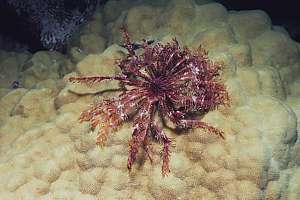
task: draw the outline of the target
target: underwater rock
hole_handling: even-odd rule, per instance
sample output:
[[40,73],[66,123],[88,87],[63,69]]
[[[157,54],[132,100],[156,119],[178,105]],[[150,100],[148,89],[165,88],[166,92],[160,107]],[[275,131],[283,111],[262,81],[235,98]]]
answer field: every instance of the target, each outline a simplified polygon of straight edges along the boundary
[[[109,170],[106,170],[105,176],[104,183],[107,183],[112,189],[116,191],[120,191],[124,190],[127,186],[128,182],[128,175],[126,171],[113,168],[114,167],[109,167]],[[107,188],[107,185],[106,186]]]
[[[255,125],[260,124],[257,128],[259,132],[253,136],[249,131],[247,138],[252,137],[251,141],[257,140],[257,137],[262,137],[266,139],[259,141],[266,147],[269,151],[264,153],[267,158],[272,159],[275,163],[280,169],[284,169],[288,167],[289,160],[289,156],[291,152],[290,146],[294,146],[297,138],[297,133],[296,129],[297,125],[297,118],[295,114],[291,109],[291,108],[279,100],[271,97],[258,96],[258,97],[250,99],[248,105],[238,108],[235,112],[240,121],[250,127],[255,127]],[[262,155],[257,153],[256,155]],[[276,112],[273,110],[276,109]]]
[[83,171],[87,170],[93,167],[93,164],[90,158],[85,154],[77,154],[76,157],[76,162],[79,168]]
[[[123,50],[120,46],[116,45],[112,45],[106,49],[103,53],[98,55],[94,54],[89,55],[83,59],[80,63],[78,63],[76,68],[80,75],[84,76],[90,76],[99,74],[106,75],[114,75],[120,71],[116,64],[116,59],[121,59],[124,55]],[[76,83],[68,83],[67,86],[70,91],[79,94],[92,94],[107,90],[119,89],[118,81],[105,81],[95,85],[88,86],[84,84]]]
[[42,162],[40,163],[36,163],[36,168],[34,173],[37,178],[40,178],[45,181],[51,183],[57,180],[59,177],[61,173],[61,171],[58,165],[55,161],[51,160],[49,161]]
[[[250,181],[241,180],[243,181],[236,181],[225,186],[220,192],[220,196],[225,199],[263,199],[264,197],[264,196],[260,190],[256,187],[257,186]],[[232,192],[227,192],[230,191]]]
[[272,27],[272,31],[273,29],[274,31],[282,33],[289,37],[289,33],[288,32],[285,28],[285,27],[277,25],[273,25]]
[[280,76],[280,74],[276,68],[268,66],[254,66],[255,70],[258,72],[259,78],[259,82],[261,93],[264,95],[269,95],[277,98],[282,100],[286,99],[287,92],[285,88],[284,87],[282,79]]
[[233,33],[229,26],[228,25],[226,26],[222,26],[211,28],[208,29],[202,32],[199,32],[194,38],[192,45],[193,48],[196,49],[201,45],[206,49],[210,49],[210,50],[214,49],[219,48],[225,45],[228,45],[236,43]]
[[271,66],[278,69],[279,73],[284,85],[285,89],[288,89],[288,84],[294,81],[297,77],[300,72],[300,67],[299,50],[296,42],[293,41],[290,37],[285,34],[271,30],[265,32],[256,38],[251,41],[250,40],[250,44],[252,52],[252,60],[254,65],[266,65]]
[[86,53],[91,54],[101,53],[104,49],[106,42],[104,38],[95,34],[85,34],[80,37],[80,46]]
[[[87,137],[83,135],[79,139],[75,141],[75,147],[76,151],[80,152],[81,153],[85,153],[94,147],[95,147],[95,145],[94,138],[90,137]],[[100,157],[104,157],[102,154]],[[97,156],[94,157],[97,158]],[[90,151],[89,153],[91,153]]]
[[59,148],[55,149],[54,156],[57,161],[58,161],[57,163],[59,167],[62,172],[67,170],[72,169],[76,162],[75,159],[75,151],[73,147],[74,146],[70,144],[68,145],[64,145],[66,146],[58,147]]
[[0,195],[3,200],[7,200],[16,199],[16,197],[15,193],[11,192],[0,192]]
[[[103,52],[103,51],[106,47],[107,40],[105,36],[106,36],[106,28],[105,26],[102,12],[103,12],[102,8],[98,7],[100,8],[96,10],[96,13],[92,16],[90,21],[83,27],[79,34],[79,37],[77,43],[78,43],[77,52],[75,50],[73,46],[71,50],[70,54],[73,55],[73,60],[76,62],[80,61],[82,56],[89,54],[97,54]],[[77,59],[75,58],[78,57]]]
[[[224,49],[222,50],[229,53],[233,56],[236,66],[239,67],[245,67],[250,66],[252,65],[251,50],[249,45],[247,44],[242,44],[239,43],[235,44],[229,45],[228,49]],[[227,65],[225,66],[229,66],[231,65]]]
[[19,190],[17,194],[17,198],[16,199],[20,198],[35,199],[40,197],[48,193],[49,191],[49,187],[50,187],[49,183],[46,182],[42,180],[33,178],[33,179],[28,182],[19,188]]
[[214,193],[208,189],[204,187],[200,186],[196,188],[194,188],[192,189],[187,192],[187,195],[186,193],[184,197],[183,195],[183,199],[190,199],[188,198],[192,197],[196,199],[200,199],[203,198],[209,200],[214,200],[218,198],[215,193]]
[[248,44],[234,43],[236,42],[233,43],[225,44],[211,51],[209,51],[209,56],[216,62],[223,62],[226,67],[224,68],[224,72],[229,74],[232,76],[234,76],[238,67],[251,67],[252,65],[252,58],[250,46]]
[[0,125],[2,125],[7,118],[8,118],[15,113],[15,109],[16,105],[27,91],[27,90],[23,88],[19,88],[21,89],[14,90],[10,92],[6,95],[0,99],[0,114],[1,112],[0,119]]
[[154,170],[153,175],[151,176],[148,184],[149,190],[152,196],[156,199],[175,199],[186,191],[187,187],[187,185],[185,181],[171,174],[167,177],[158,176],[161,174],[161,169],[158,168],[160,167],[156,167],[152,170]]
[[0,81],[1,87],[6,88],[11,88],[11,85],[14,80],[17,80],[18,76],[19,64],[14,58],[8,58],[0,63],[0,71],[1,69]]
[[134,40],[138,40],[149,37],[152,38],[163,38],[168,32],[178,36],[177,39],[182,40],[186,43],[192,43],[195,34],[207,30],[207,28],[211,28],[222,25],[227,19],[228,13],[225,7],[218,3],[196,4],[193,0],[188,2],[183,3],[180,1],[173,1],[167,2],[165,6],[158,7],[153,5],[140,5],[129,8],[128,12],[123,12],[115,22],[114,24],[110,24],[109,28],[113,35],[111,35],[109,40],[112,44],[120,41],[119,27],[124,23],[128,25],[128,31]]
[[90,172],[83,172],[79,177],[79,188],[80,192],[90,194],[95,195],[100,191],[101,187],[101,186],[96,180],[94,176],[95,175]]
[[20,81],[20,74],[23,64],[30,58],[30,54],[24,53],[8,53],[5,55],[4,53],[3,58],[0,58],[0,88],[3,88],[14,89],[13,86],[13,82],[16,81]]
[[165,18],[166,20],[166,25],[170,28],[169,32],[177,33],[185,38],[185,40],[189,41],[188,35],[193,34],[207,30],[207,28],[212,28],[221,24],[227,20],[227,16],[228,14],[226,8],[220,4],[216,3],[207,3],[209,4],[197,5],[191,6],[191,4],[179,5],[167,10]]
[[46,88],[42,89],[34,89],[27,92],[20,100],[16,105],[15,109],[19,109],[22,108],[22,112],[16,114],[20,115],[26,118],[31,118],[38,121],[45,121],[49,119],[54,116],[55,116],[56,113],[54,105],[54,100],[53,96],[52,91]]
[[255,95],[259,94],[260,89],[259,80],[259,76],[257,71],[256,71],[252,68],[241,67],[237,69],[237,78],[239,79],[242,86],[247,92],[248,94]]
[[296,62],[299,62],[299,50],[296,43],[288,36],[282,33],[269,30],[260,35],[250,42],[251,47],[252,51],[252,56],[253,64],[264,65],[269,65],[273,66],[277,68],[284,68],[290,66]]
[[252,10],[248,11],[244,11],[232,12],[229,15],[228,19],[229,23],[233,29],[237,39],[241,41],[241,42],[256,38],[257,37],[266,31],[271,29],[271,20],[270,18],[264,11],[260,10]]
[[297,79],[289,85],[290,93],[295,97],[296,97],[300,96],[300,86],[299,88],[300,83],[300,79]]
[[21,82],[23,87],[28,88],[33,88],[37,84],[42,81],[49,79],[57,80],[63,77],[64,75],[72,70],[72,66],[66,58],[61,54],[57,52],[56,52],[39,51],[33,55],[31,59],[30,59],[24,64],[22,68],[23,72]]
[[104,17],[107,22],[112,22],[116,20],[120,15],[122,11],[128,9],[129,5],[129,1],[123,1],[113,0],[109,0],[104,6]]
[[25,173],[20,170],[16,170],[11,173],[11,176],[9,176],[7,184],[7,189],[12,192],[13,192],[18,188],[23,185],[27,182],[27,177]]
[[55,98],[54,101],[55,108],[58,109],[62,107],[63,105],[68,104],[74,102],[79,98],[78,95],[74,94],[75,93],[70,92],[68,87],[64,87],[66,88],[63,88]]
[[2,98],[3,97],[11,91],[11,89],[5,88],[0,88],[0,98]]
[[199,25],[203,23],[207,25],[205,26],[211,26],[218,23],[226,21],[228,17],[228,13],[227,10],[222,4],[216,3],[212,2],[214,3],[203,4],[195,7],[195,11],[197,14],[197,18],[194,20],[198,23],[196,24]]
[[132,37],[136,40],[140,40],[144,38],[144,36],[148,35],[149,31],[151,33],[156,30],[158,29],[159,21],[159,19],[155,16],[159,16],[161,10],[160,9],[155,7],[142,5],[143,6],[138,6],[134,7],[129,10],[126,18],[126,22],[128,29],[129,30],[133,30],[129,33],[133,33]]
[[71,47],[69,51],[68,52],[68,56],[69,56],[71,61],[74,63],[78,63],[86,57],[87,55],[81,48],[77,47]]
[[105,35],[105,28],[103,16],[100,10],[93,15],[91,20],[83,27],[81,32],[85,34],[93,34],[102,36]]

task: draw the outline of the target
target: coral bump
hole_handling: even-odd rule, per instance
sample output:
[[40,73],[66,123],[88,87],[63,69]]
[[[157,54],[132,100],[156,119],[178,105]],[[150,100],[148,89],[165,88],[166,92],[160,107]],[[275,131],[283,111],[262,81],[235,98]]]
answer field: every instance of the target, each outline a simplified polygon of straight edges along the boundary
[[162,176],[167,175],[170,171],[169,167],[171,140],[166,134],[156,120],[155,113],[159,113],[162,118],[169,119],[177,128],[201,128],[224,139],[224,132],[194,117],[190,114],[196,113],[203,115],[210,111],[215,109],[220,105],[228,105],[229,99],[225,86],[219,81],[219,77],[222,66],[209,60],[207,51],[200,47],[194,52],[186,48],[181,48],[175,38],[172,42],[165,44],[160,43],[150,44],[145,40],[140,44],[138,50],[136,44],[132,42],[125,26],[121,28],[124,41],[123,47],[127,49],[127,53],[126,57],[118,61],[118,66],[122,72],[114,76],[101,76],[71,77],[68,81],[88,84],[92,84],[106,80],[118,80],[122,86],[123,90],[117,98],[107,99],[94,104],[89,108],[81,113],[80,121],[89,121],[93,130],[99,125],[99,131],[97,136],[96,143],[103,146],[107,140],[109,133],[115,130],[125,121],[133,119],[133,128],[132,137],[129,143],[129,153],[127,166],[130,171],[136,159],[138,151],[142,148],[152,162],[151,150],[150,146],[153,139],[163,144],[161,153],[162,161]]

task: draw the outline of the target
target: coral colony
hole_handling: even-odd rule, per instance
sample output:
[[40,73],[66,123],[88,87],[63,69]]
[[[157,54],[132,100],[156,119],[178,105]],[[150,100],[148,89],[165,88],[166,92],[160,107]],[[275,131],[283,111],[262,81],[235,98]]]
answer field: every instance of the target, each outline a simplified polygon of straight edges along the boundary
[[[125,121],[129,119],[133,119],[133,127],[132,138],[129,145],[129,153],[127,165],[128,169],[131,169],[140,148],[143,148],[152,163],[151,148],[151,139],[157,140],[163,145],[161,153],[162,159],[162,176],[167,175],[169,171],[170,149],[172,141],[158,124],[155,119],[156,111],[163,119],[167,118],[179,128],[201,128],[224,139],[223,132],[191,116],[196,112],[202,115],[215,108],[219,105],[228,105],[229,97],[224,85],[217,80],[222,65],[214,63],[208,59],[206,51],[200,47],[194,54],[187,48],[181,48],[176,39],[166,45],[159,43],[155,44],[145,41],[136,48],[136,44],[131,42],[126,26],[121,28],[125,43],[123,45],[128,51],[126,58],[119,60],[118,65],[121,70],[120,74],[113,76],[101,76],[71,77],[68,81],[83,83],[90,85],[106,80],[118,80],[125,90],[117,98],[100,101],[81,113],[80,121],[89,121],[93,130],[97,127],[99,127],[96,143],[100,145],[104,145],[110,132],[115,130]],[[139,49],[141,53],[137,53],[137,49]]]

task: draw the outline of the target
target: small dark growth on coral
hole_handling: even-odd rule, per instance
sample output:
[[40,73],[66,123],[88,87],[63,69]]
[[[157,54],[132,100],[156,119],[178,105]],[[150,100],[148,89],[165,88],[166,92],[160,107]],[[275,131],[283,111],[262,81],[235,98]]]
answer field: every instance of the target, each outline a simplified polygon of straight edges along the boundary
[[194,117],[193,113],[197,113],[203,115],[210,111],[215,109],[220,105],[228,105],[229,101],[229,97],[224,85],[218,79],[222,65],[215,63],[208,59],[206,51],[201,47],[192,53],[188,48],[181,48],[175,38],[171,43],[164,44],[160,43],[152,44],[146,41],[141,45],[139,51],[131,41],[126,28],[124,26],[122,30],[125,43],[124,46],[128,52],[127,56],[117,63],[122,72],[115,76],[104,76],[70,77],[69,81],[91,85],[98,83],[104,80],[118,80],[124,89],[117,98],[103,100],[93,105],[82,113],[80,117],[80,121],[87,121],[91,123],[92,129],[99,128],[96,144],[102,145],[106,142],[110,132],[115,130],[126,120],[133,120],[133,128],[132,137],[129,146],[129,153],[127,166],[130,171],[136,158],[138,152],[142,147],[152,163],[151,141],[158,141],[163,145],[161,153],[162,161],[162,175],[164,176],[169,173],[170,148],[172,144],[172,140],[166,135],[155,114],[158,113],[161,118],[170,120],[176,127],[183,128],[201,128],[210,133],[215,134],[221,138],[224,138],[224,133],[220,130]]

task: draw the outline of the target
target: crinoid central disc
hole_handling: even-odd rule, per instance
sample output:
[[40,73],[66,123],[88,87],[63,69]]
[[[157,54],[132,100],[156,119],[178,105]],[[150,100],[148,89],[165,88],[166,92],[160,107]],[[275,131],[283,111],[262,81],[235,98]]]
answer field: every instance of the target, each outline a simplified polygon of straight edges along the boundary
[[156,95],[160,95],[158,94],[164,93],[164,92],[166,89],[166,84],[163,78],[159,77],[154,79],[153,79],[150,85],[151,91]]

